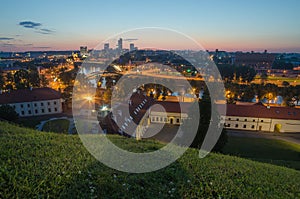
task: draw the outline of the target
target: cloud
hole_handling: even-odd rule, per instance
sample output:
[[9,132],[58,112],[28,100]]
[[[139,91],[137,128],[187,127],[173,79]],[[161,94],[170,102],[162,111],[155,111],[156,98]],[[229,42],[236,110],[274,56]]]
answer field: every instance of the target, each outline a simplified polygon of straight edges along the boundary
[[35,32],[42,34],[51,34],[55,32],[55,31],[49,29],[43,28],[42,28],[37,31]]
[[2,41],[13,40],[15,38],[7,37],[0,37],[0,41]]
[[56,31],[50,29],[44,28],[42,28],[42,24],[37,22],[29,21],[21,21],[23,22],[19,22],[19,25],[25,28],[33,29],[37,30],[34,32],[41,34],[52,34]]
[[24,46],[33,46],[33,44],[29,43],[31,44],[24,44]]
[[6,43],[2,43],[4,44],[0,44],[2,47],[14,47],[15,45],[16,44]]
[[19,25],[24,27],[25,28],[35,29],[41,26],[43,24],[39,23],[38,23],[30,21],[21,21],[23,22],[19,22]]
[[52,47],[46,46],[38,46],[40,47],[35,47],[33,48],[42,49],[48,49]]

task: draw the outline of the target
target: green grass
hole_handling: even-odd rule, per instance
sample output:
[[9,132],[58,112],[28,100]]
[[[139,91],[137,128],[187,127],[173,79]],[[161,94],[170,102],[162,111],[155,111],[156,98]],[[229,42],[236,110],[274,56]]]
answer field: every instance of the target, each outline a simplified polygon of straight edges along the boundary
[[234,136],[228,138],[228,142],[223,150],[225,154],[228,154],[246,158],[262,162],[266,162],[272,164],[284,166],[300,170],[300,145],[299,145],[281,140],[258,138],[232,137]]
[[31,128],[35,129],[35,127],[39,124],[41,124],[39,123],[45,119],[41,118],[35,117],[33,118],[19,118],[17,121],[18,124],[22,126]]
[[[87,152],[77,135],[70,135],[42,132],[15,126],[4,122],[0,122],[0,198],[103,198],[295,198],[300,197],[300,172],[295,170],[226,155],[212,154],[203,159],[199,159],[197,150],[189,149],[179,160],[165,168],[151,173],[137,174],[124,173],[111,169],[100,163]],[[160,144],[154,141],[144,141],[140,142],[130,139],[117,136],[108,136],[117,143],[133,151],[149,151],[153,150],[153,146],[160,148]]]
[[43,127],[43,131],[49,132],[64,133],[68,133],[68,132],[70,121],[66,119],[57,119],[55,120],[51,120],[45,123]]

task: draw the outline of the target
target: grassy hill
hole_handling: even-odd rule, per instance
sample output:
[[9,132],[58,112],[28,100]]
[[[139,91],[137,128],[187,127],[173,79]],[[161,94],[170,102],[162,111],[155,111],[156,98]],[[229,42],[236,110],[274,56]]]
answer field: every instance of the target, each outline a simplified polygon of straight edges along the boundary
[[[41,132],[19,127],[0,121],[0,198],[90,198],[300,198],[300,171],[263,163],[256,162],[232,156],[216,154],[211,154],[203,159],[199,159],[197,150],[189,149],[179,160],[167,167],[158,171],[144,174],[132,174],[120,172],[109,168],[99,162],[89,154],[82,144],[78,136]],[[160,143],[153,141],[142,141],[138,142],[134,140],[117,136],[110,136],[111,140],[126,149],[134,151],[142,148],[147,151],[162,147]]]

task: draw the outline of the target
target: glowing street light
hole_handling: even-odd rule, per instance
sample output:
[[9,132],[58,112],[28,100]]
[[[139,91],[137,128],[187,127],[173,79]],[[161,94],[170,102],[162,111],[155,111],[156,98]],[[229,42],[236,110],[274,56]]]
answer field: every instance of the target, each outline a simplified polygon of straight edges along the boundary
[[89,102],[93,100],[94,99],[90,96],[85,96],[84,98],[89,101]]

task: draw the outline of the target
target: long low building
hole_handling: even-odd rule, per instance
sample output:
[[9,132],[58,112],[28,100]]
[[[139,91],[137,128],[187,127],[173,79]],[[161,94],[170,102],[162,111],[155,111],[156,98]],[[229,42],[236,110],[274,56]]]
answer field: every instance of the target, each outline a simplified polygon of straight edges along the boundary
[[37,116],[51,114],[55,114],[62,113],[62,98],[61,94],[57,91],[50,88],[34,88],[32,89],[25,89],[15,90],[8,92],[0,94],[0,105],[8,104],[8,105],[12,106],[19,115],[21,117]]
[[241,105],[227,104],[227,110],[226,117],[222,116],[225,121],[225,128],[229,129],[244,130],[258,131],[271,132],[300,132],[300,109],[288,107],[274,107],[266,106],[261,103],[250,105]]

